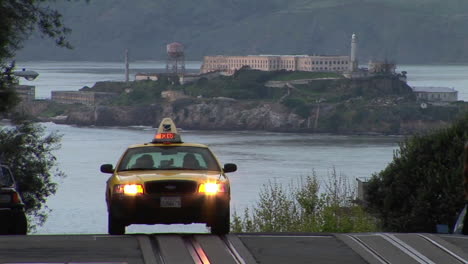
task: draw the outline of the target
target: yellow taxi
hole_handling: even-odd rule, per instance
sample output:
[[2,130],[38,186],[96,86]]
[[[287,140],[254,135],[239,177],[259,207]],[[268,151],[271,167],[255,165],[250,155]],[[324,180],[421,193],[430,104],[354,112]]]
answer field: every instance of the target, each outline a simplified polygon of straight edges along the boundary
[[175,224],[206,223],[213,234],[225,234],[230,232],[230,182],[224,173],[235,172],[237,168],[236,164],[228,163],[221,167],[220,163],[211,151],[206,145],[181,142],[181,138],[173,121],[169,118],[164,117],[153,140],[149,143],[130,146],[123,154],[114,168],[112,164],[101,165],[101,172],[113,175],[107,180],[106,193],[106,198],[108,213],[108,233],[112,235],[120,235],[125,234],[126,226],[133,224]]

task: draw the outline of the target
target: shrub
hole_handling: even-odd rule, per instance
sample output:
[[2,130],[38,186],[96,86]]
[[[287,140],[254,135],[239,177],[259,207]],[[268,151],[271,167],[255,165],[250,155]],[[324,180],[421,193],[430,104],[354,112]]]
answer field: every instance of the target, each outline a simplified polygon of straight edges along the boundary
[[193,104],[196,103],[196,99],[192,98],[180,98],[182,99],[177,99],[177,100],[173,102],[172,107],[173,105],[173,112],[176,113],[188,106]]
[[436,224],[446,224],[450,226],[454,225],[458,211],[463,205],[463,180],[461,176],[462,166],[463,147],[468,138],[468,114],[463,118],[454,123],[451,127],[437,131],[427,135],[416,135],[406,140],[400,144],[399,150],[395,152],[393,160],[383,171],[374,175],[368,184],[367,194],[368,210],[376,215],[381,221],[385,231],[404,232],[436,232]]
[[241,217],[235,212],[233,217],[232,226],[233,232],[368,232],[377,230],[377,222],[365,212],[362,207],[353,203],[355,193],[343,174],[338,175],[333,169],[322,193],[315,173],[302,179],[295,185],[290,185],[288,190],[276,182],[270,182],[261,189],[258,201],[253,208],[246,208]]
[[306,101],[305,103],[304,99],[299,98],[289,97],[290,98],[286,98],[282,103],[287,107],[291,109],[296,109],[294,108],[302,107],[306,105]]
[[66,175],[56,167],[56,157],[52,153],[60,147],[61,136],[55,133],[45,135],[44,128],[40,125],[28,122],[24,122],[12,128],[0,128],[0,146],[1,162],[9,165],[14,175],[25,204],[25,210],[29,217],[33,222],[29,221],[30,229],[34,230],[35,225],[41,225],[45,222],[47,215],[47,207],[45,204],[47,198],[55,193],[57,189],[57,183],[54,182],[54,178],[64,177]]

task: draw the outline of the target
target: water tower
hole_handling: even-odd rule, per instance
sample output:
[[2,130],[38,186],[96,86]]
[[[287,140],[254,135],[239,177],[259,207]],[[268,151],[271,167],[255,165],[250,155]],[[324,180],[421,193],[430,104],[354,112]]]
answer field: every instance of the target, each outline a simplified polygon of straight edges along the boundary
[[179,74],[184,74],[185,72],[185,62],[184,47],[181,43],[175,42],[174,42],[167,45],[167,55],[166,72],[178,75]]

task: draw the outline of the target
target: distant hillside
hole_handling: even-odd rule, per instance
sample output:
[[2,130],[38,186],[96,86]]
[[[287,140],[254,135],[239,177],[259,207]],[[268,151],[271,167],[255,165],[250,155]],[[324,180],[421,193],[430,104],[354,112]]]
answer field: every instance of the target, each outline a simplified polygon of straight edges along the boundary
[[35,36],[27,42],[24,49],[18,53],[18,60],[122,60],[123,50],[128,46],[133,60],[165,60],[165,44],[175,41],[185,44],[188,59],[199,60],[205,55],[224,54],[237,55],[259,54],[348,54],[350,37],[354,31],[359,37],[359,59],[363,62],[373,59],[388,59],[400,63],[447,63],[468,62],[468,29],[468,1],[464,0],[325,0],[231,0],[227,1],[207,0],[190,1],[186,0],[98,0],[87,4],[83,1],[66,1],[57,4],[64,16],[66,24],[73,30],[70,40],[75,47],[72,51],[55,48],[52,41]]

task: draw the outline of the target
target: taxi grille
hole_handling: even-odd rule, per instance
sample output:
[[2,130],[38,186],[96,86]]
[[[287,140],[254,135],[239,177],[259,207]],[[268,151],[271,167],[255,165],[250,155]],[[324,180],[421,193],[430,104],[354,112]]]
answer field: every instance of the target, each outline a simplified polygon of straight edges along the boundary
[[145,187],[146,193],[151,194],[168,194],[195,193],[197,189],[197,182],[192,181],[178,180],[171,180],[167,181],[158,181],[146,182]]

